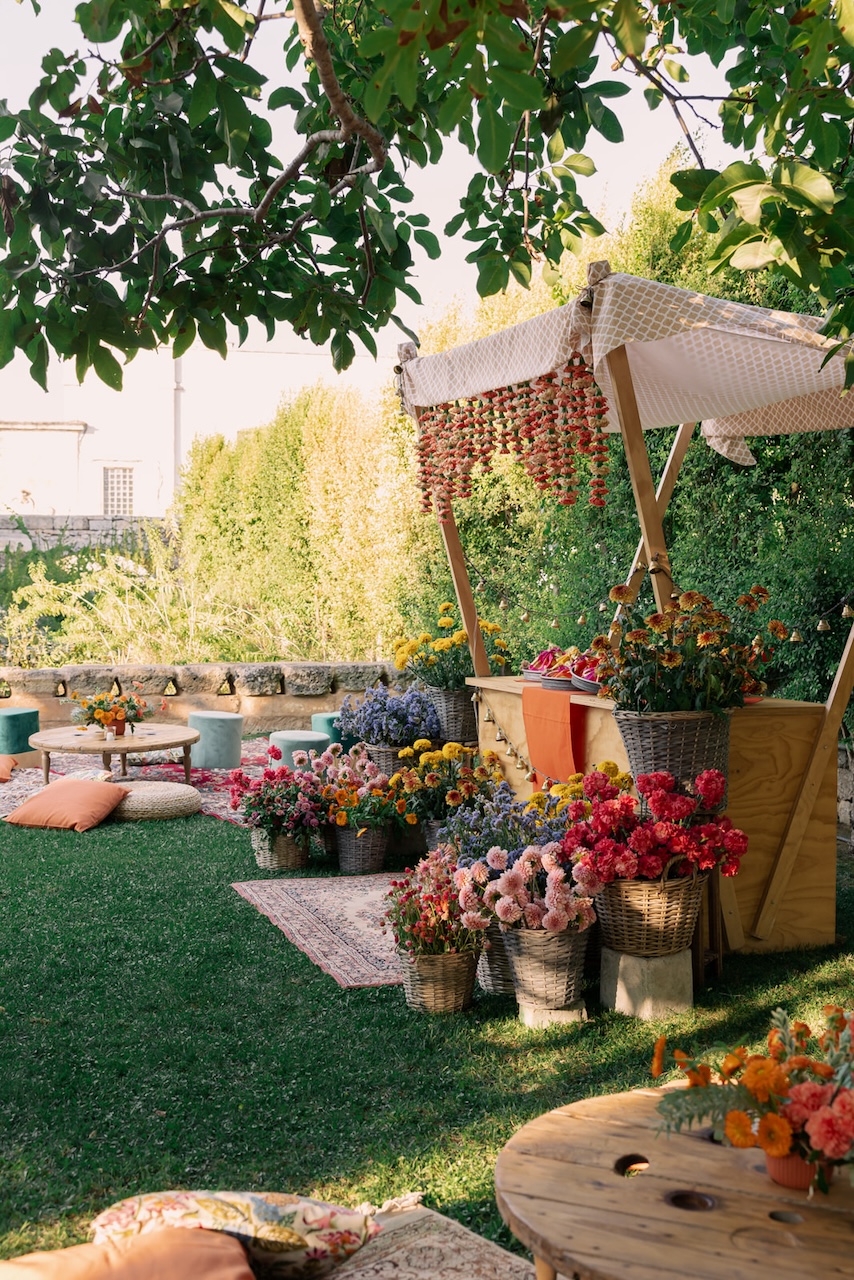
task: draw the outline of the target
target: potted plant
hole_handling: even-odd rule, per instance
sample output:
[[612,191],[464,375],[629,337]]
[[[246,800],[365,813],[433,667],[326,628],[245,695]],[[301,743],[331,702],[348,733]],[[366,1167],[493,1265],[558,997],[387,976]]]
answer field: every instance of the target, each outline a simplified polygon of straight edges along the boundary
[[[601,656],[596,668],[601,695],[614,699],[617,724],[624,742],[633,774],[662,770],[672,773],[683,783],[709,767],[727,773],[729,742],[729,711],[766,690],[761,676],[770,657],[773,639],[786,639],[789,630],[776,618],[767,622],[768,639],[760,632],[750,641],[737,640],[732,619],[698,591],[682,592],[664,611],[647,612],[637,606],[629,583],[612,588],[608,597],[619,606],[618,620],[608,636],[597,636],[590,647]],[[769,592],[757,584],[737,599],[737,606],[749,619],[768,603]]]
[[412,688],[400,693],[379,685],[373,689],[368,689],[359,701],[348,695],[343,701],[337,717],[337,725],[342,735],[365,743],[372,758],[390,775],[396,767],[399,749],[411,746],[418,740],[436,738],[440,731],[439,721],[432,703],[423,691]]
[[458,869],[456,876],[460,904],[469,923],[485,928],[495,921],[502,932],[517,999],[524,1016],[529,1009],[564,1009],[580,1002],[587,940],[586,929],[597,919],[591,898],[584,895],[573,881],[570,869],[560,860],[561,844],[552,840],[545,844],[529,845],[512,857],[505,848],[492,847],[483,859]]
[[421,1012],[456,1012],[469,1007],[472,1002],[477,960],[483,944],[487,919],[480,914],[474,915],[461,907],[455,881],[456,863],[448,850],[434,850],[400,878],[392,881],[385,899],[384,926],[392,930],[400,959],[406,1004]]
[[[292,770],[285,766],[273,767],[271,762],[260,778],[249,778],[242,769],[231,771],[231,809],[242,813],[244,822],[248,826],[257,864],[266,869],[299,870],[307,865],[312,847],[319,848],[326,807],[319,781],[313,773]],[[281,759],[281,751],[272,744],[267,753],[272,763]]]
[[[457,624],[454,604],[446,602],[439,606],[437,637],[425,631],[413,638],[402,637],[395,642],[394,662],[398,670],[411,672],[422,680],[439,716],[441,738],[464,742],[477,742],[477,719],[466,682],[474,673],[467,632]],[[479,626],[491,669],[497,674],[504,674],[509,663],[508,646],[501,636],[501,626],[479,619]]]
[[445,743],[443,747],[434,749],[429,740],[422,739],[399,752],[398,774],[405,794],[409,799],[411,809],[422,824],[430,848],[437,843],[441,826],[448,815],[458,808],[469,806],[478,795],[489,796],[503,779],[495,752],[487,751],[481,756],[476,749],[454,742]]
[[746,835],[723,816],[708,822],[696,816],[720,808],[725,790],[725,778],[718,771],[706,771],[694,780],[692,795],[679,790],[672,775],[660,772],[639,776],[635,783],[648,808],[648,817],[642,814],[637,800],[622,789],[614,776],[596,770],[582,778],[582,797],[567,805],[568,828],[561,842],[561,863],[572,866],[572,875],[581,890],[595,898],[604,946],[616,951],[647,957],[675,954],[689,946],[701,904],[704,878],[717,866],[725,877],[737,874],[748,843]]
[[303,762],[320,785],[320,793],[325,807],[325,820],[335,829],[340,869],[347,874],[363,874],[376,873],[382,870],[390,834],[394,826],[414,826],[418,820],[403,792],[399,776],[392,782],[367,755],[364,744],[358,744],[347,753],[333,752],[332,747],[320,756],[295,753],[295,764]]
[[[666,1091],[657,1105],[667,1131],[678,1131],[695,1123],[712,1122],[717,1139],[739,1148],[759,1147],[764,1153],[769,1177],[783,1186],[804,1189],[815,1186],[826,1193],[835,1166],[854,1164],[854,1014],[836,1005],[825,1006],[825,1027],[817,1037],[805,1023],[791,1020],[781,1007],[772,1014],[767,1054],[749,1054],[744,1047],[728,1048],[719,1045],[702,1061],[676,1049],[668,1057],[687,1079],[688,1088]],[[652,1063],[652,1076],[661,1077],[667,1056],[665,1036],[657,1040]]]
[[[123,735],[127,725],[134,733],[134,726],[154,713],[147,702],[136,693],[120,694],[105,692],[87,697],[75,691],[70,696],[69,700],[75,704],[71,711],[71,722],[86,726],[97,726],[103,729],[111,728],[117,736]],[[161,703],[161,711],[166,704]]]

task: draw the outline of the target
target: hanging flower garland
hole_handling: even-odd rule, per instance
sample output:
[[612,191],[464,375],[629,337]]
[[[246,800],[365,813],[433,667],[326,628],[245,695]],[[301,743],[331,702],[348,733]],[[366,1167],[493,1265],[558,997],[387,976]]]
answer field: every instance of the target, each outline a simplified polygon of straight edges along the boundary
[[488,473],[495,454],[519,456],[526,472],[541,491],[553,493],[561,505],[574,505],[578,495],[578,459],[585,456],[589,475],[589,505],[604,507],[609,467],[607,435],[607,404],[582,356],[576,352],[562,369],[546,373],[531,381],[484,392],[480,396],[433,406],[421,412],[417,459],[423,511],[430,512],[434,498],[440,521],[450,518],[452,500],[471,496],[474,466]]

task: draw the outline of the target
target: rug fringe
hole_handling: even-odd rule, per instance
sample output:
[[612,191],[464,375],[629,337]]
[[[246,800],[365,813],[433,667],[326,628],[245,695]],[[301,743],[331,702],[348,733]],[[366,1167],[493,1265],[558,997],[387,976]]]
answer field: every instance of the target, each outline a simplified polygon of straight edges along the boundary
[[418,1206],[421,1202],[425,1193],[421,1192],[412,1192],[386,1200],[380,1207],[367,1202],[361,1204],[354,1210],[367,1216],[407,1211]]

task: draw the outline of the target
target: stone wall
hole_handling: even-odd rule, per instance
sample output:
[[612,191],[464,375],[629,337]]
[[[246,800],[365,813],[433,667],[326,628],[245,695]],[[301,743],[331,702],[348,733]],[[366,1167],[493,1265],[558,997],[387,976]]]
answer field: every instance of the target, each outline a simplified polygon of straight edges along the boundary
[[838,753],[838,777],[837,790],[838,804],[837,809],[839,823],[852,829],[852,843],[854,843],[854,744],[850,744],[846,747],[840,747]]
[[398,684],[400,675],[390,663],[359,662],[335,664],[300,662],[224,663],[177,666],[165,665],[86,665],[34,670],[0,667],[0,707],[38,707],[42,730],[70,724],[73,703],[63,700],[74,691],[88,696],[118,686],[119,691],[136,691],[154,707],[154,718],[157,722],[186,724],[190,711],[221,710],[242,714],[245,719],[244,732],[263,734],[286,728],[310,728],[312,714],[337,710],[347,693],[360,693],[378,683]]
[[124,536],[141,534],[140,520],[134,517],[22,515],[20,519],[26,527],[28,534],[22,532],[15,518],[5,514],[0,516],[0,560],[6,548],[29,550],[35,547],[44,551],[60,544],[75,549],[120,542]]

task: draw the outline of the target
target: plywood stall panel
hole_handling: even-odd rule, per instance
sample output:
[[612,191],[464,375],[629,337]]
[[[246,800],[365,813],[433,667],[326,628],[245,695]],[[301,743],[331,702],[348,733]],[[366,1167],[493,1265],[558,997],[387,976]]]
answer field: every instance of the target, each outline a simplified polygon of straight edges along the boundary
[[[735,825],[745,830],[751,842],[740,873],[732,882],[746,952],[832,944],[836,934],[836,754],[830,753],[791,878],[778,906],[773,929],[766,938],[751,937],[750,928],[785,832],[791,808],[826,709],[820,704],[770,699],[732,713],[728,813]],[[528,799],[533,787],[505,756],[506,743],[495,741],[499,725],[509,743],[527,759],[527,746],[522,709],[523,681],[516,677],[491,677],[469,681],[480,690],[480,747],[499,751],[506,778],[519,798]],[[585,718],[583,738],[584,759],[575,763],[583,771],[608,758],[627,770],[628,761],[609,701],[581,693],[572,695],[572,704]],[[486,723],[483,713],[489,706],[495,722]]]

